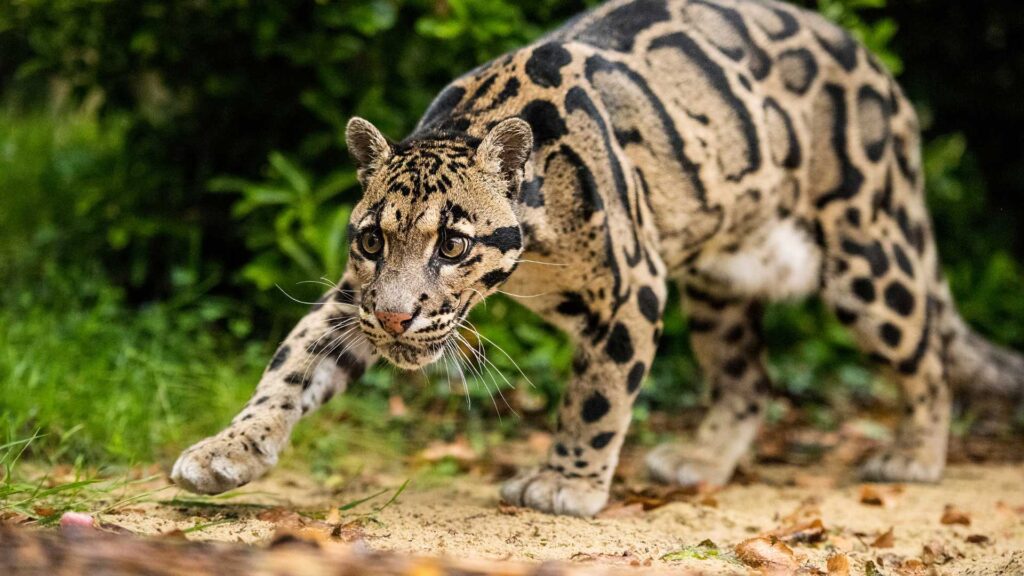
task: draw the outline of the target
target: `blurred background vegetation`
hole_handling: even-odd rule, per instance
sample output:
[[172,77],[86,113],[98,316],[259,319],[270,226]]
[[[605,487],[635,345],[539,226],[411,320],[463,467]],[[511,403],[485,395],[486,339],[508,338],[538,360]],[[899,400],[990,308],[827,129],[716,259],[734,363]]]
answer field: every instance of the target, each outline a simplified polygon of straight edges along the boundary
[[[51,460],[124,463],[169,458],[179,448],[224,424],[247,397],[275,343],[304,312],[323,287],[309,281],[337,278],[346,257],[343,236],[349,208],[360,194],[341,134],[349,116],[364,115],[396,139],[407,133],[439,88],[458,75],[503,52],[522,45],[595,2],[576,0],[6,0],[0,11],[0,439],[46,434],[31,448]],[[803,2],[854,31],[899,77],[923,119],[928,190],[944,262],[965,317],[996,341],[1024,349],[1024,211],[1024,106],[1020,106],[1024,80],[1024,5],[1013,1],[821,0]],[[409,426],[430,414],[429,437],[450,437],[466,430],[507,435],[522,424],[500,401],[493,406],[484,387],[508,387],[500,377],[476,378],[468,396],[449,392],[443,371],[408,379],[385,367],[372,372],[352,392],[300,428],[296,444],[330,458],[368,438],[400,454]],[[835,427],[847,413],[893,396],[859,358],[848,337],[815,302],[774,307],[767,320],[778,390],[818,426]],[[504,392],[524,420],[548,421],[571,356],[562,338],[508,299],[497,297],[473,314],[476,326],[517,360],[523,374],[493,348],[489,357],[518,390]],[[637,406],[638,436],[650,435],[653,414],[699,405],[702,394],[681,314],[673,304],[652,376]],[[408,404],[406,416],[396,407],[396,397]]]

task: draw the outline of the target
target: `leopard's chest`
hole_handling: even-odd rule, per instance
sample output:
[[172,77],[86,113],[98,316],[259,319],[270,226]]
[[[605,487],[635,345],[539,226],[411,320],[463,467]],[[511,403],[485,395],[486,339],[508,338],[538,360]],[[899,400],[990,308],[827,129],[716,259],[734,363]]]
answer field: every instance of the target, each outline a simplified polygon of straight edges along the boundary
[[694,264],[693,270],[697,275],[726,290],[733,294],[772,299],[797,297],[809,294],[816,290],[820,281],[822,258],[821,250],[809,232],[791,219],[771,221],[736,243],[719,247],[709,247]]

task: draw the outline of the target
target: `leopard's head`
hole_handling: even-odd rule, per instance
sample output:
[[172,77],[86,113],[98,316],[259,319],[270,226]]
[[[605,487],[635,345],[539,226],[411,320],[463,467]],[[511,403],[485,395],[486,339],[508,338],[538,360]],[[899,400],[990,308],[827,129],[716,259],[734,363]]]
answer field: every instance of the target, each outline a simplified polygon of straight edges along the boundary
[[357,167],[364,194],[352,212],[349,228],[350,264],[360,286],[359,327],[380,354],[398,367],[409,369],[423,366],[440,358],[472,306],[494,291],[512,273],[524,248],[522,232],[514,208],[525,166],[533,147],[530,125],[515,117],[500,122],[482,139],[448,135],[417,138],[398,144],[390,142],[370,122],[355,117],[347,125],[346,140]]

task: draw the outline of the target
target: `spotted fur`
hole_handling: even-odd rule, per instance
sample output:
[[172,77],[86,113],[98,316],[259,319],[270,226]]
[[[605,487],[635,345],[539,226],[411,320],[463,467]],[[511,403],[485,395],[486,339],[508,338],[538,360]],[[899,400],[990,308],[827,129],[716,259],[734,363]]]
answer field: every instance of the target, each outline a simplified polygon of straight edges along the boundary
[[[545,464],[506,483],[501,494],[511,502],[559,514],[592,515],[604,505],[637,392],[653,361],[669,280],[679,282],[689,311],[694,350],[711,386],[711,406],[692,443],[658,447],[647,459],[652,474],[668,482],[724,484],[755,437],[770,389],[760,325],[764,302],[819,293],[858,338],[864,351],[891,372],[903,390],[905,410],[893,447],[866,464],[865,475],[880,480],[935,481],[944,469],[952,385],[969,384],[1008,393],[1021,391],[1024,363],[1019,356],[983,341],[959,319],[942,275],[924,199],[918,123],[912,107],[885,69],[844,31],[816,14],[769,0],[612,0],[530,45],[486,64],[451,83],[430,106],[412,135],[395,144],[364,120],[353,119],[346,135],[366,193],[351,215],[349,267],[337,291],[329,292],[278,349],[248,406],[225,431],[185,451],[173,470],[175,481],[192,491],[219,492],[244,483],[270,468],[298,418],[342,390],[379,356],[408,369],[438,359],[470,308],[499,287],[536,296],[523,303],[571,335],[577,348],[553,446]],[[469,244],[459,259],[445,257],[446,245]]]

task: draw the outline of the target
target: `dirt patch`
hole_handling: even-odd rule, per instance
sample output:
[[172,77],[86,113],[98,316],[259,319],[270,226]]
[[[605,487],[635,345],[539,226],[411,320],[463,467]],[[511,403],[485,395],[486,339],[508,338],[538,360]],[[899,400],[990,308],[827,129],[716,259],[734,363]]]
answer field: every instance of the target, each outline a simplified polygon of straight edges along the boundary
[[950,467],[942,483],[935,485],[871,486],[848,482],[837,485],[826,471],[812,467],[760,466],[752,470],[757,479],[712,493],[673,492],[643,484],[617,488],[617,496],[602,517],[591,519],[556,517],[501,505],[492,478],[469,474],[441,481],[412,475],[407,487],[392,503],[385,505],[405,480],[403,476],[383,476],[330,491],[302,476],[280,472],[243,489],[228,500],[196,500],[184,493],[163,492],[169,500],[141,504],[102,517],[104,522],[146,535],[182,531],[188,539],[233,541],[257,544],[268,542],[278,530],[319,532],[322,537],[361,541],[370,548],[423,555],[531,561],[551,560],[639,567],[648,572],[689,568],[708,574],[746,573],[734,552],[736,544],[760,535],[787,541],[799,565],[824,571],[830,555],[843,554],[848,558],[852,574],[865,574],[869,562],[883,573],[908,573],[933,566],[944,574],[1024,574],[1024,464],[959,464]]

